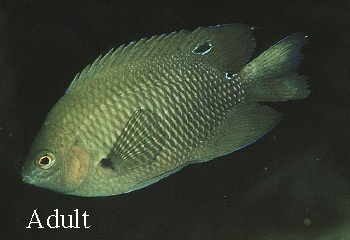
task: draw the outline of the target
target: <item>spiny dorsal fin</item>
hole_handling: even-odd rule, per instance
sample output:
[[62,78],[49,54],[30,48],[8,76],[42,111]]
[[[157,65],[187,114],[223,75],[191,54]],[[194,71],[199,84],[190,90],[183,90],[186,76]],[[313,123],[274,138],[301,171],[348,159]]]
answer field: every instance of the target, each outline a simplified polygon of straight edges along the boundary
[[249,26],[241,24],[229,24],[225,25],[220,25],[204,28],[199,28],[193,31],[183,30],[179,32],[174,32],[167,35],[154,36],[148,39],[144,38],[138,41],[131,42],[127,45],[123,45],[115,50],[111,50],[104,56],[100,55],[92,64],[87,66],[81,73],[77,74],[67,91],[67,92],[91,78],[96,74],[119,67],[123,64],[139,64],[143,62],[147,64],[146,60],[152,60],[152,58],[159,58],[163,57],[165,62],[169,56],[183,55],[197,57],[201,57],[217,68],[225,70],[228,69],[234,72],[238,72],[246,63],[250,57],[255,47],[255,40],[252,34],[253,28]]
[[106,159],[108,160],[111,168],[118,172],[124,173],[134,168],[144,164],[150,164],[157,157],[163,146],[164,142],[164,137],[161,129],[159,125],[159,118],[149,110],[144,110],[140,109],[133,114],[119,135],[114,146],[111,150]]

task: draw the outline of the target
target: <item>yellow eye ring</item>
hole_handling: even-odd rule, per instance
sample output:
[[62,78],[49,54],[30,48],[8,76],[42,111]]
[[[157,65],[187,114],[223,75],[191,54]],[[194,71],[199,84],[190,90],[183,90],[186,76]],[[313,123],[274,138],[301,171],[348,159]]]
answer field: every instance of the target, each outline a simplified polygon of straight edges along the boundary
[[54,155],[47,153],[42,155],[38,158],[37,162],[38,166],[39,166],[43,169],[48,169],[55,163],[55,159]]

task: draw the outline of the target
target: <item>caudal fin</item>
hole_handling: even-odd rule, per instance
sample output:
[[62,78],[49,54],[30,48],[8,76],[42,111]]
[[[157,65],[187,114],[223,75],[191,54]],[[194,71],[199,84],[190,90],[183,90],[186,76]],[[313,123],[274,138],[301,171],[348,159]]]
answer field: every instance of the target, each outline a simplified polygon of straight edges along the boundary
[[305,33],[296,33],[283,39],[271,47],[266,51],[246,65],[239,74],[247,85],[249,90],[249,99],[252,101],[283,101],[299,99],[308,97],[309,92],[305,76],[299,75],[296,71],[304,55],[301,52],[301,48],[308,43],[307,36]]

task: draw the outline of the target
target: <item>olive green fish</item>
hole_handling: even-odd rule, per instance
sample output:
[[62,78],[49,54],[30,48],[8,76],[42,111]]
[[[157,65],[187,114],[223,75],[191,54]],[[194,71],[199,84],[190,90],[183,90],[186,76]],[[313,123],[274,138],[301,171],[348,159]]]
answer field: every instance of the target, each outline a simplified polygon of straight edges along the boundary
[[267,106],[260,105],[256,102],[284,101],[308,97],[306,77],[297,74],[297,69],[303,56],[301,49],[307,42],[307,36],[303,33],[297,33],[285,38],[248,63],[250,57],[255,48],[255,41],[252,27],[241,24],[230,24],[198,29],[192,32],[184,30],[180,32],[146,38],[119,47],[98,58],[75,77],[65,94],[50,111],[30,150],[22,171],[23,181],[31,184],[67,194],[89,197],[114,195],[129,192],[150,185],[192,163],[203,162],[230,153],[255,141],[275,126],[281,119],[281,114]]

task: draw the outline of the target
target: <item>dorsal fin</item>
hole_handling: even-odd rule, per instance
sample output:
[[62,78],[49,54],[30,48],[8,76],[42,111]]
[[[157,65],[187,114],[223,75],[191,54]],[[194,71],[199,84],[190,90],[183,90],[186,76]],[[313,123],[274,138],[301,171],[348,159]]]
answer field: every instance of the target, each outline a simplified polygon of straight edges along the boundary
[[237,72],[244,66],[250,57],[255,47],[255,40],[252,34],[253,28],[249,26],[241,24],[229,24],[225,25],[219,25],[206,28],[199,28],[193,31],[183,30],[179,32],[174,32],[167,35],[154,36],[148,39],[144,38],[138,41],[131,42],[127,45],[122,45],[115,50],[111,49],[105,56],[100,55],[94,62],[86,67],[81,73],[77,74],[67,91],[71,90],[75,87],[96,74],[110,69],[125,63],[139,63],[148,59],[180,55],[184,55],[204,58],[217,68]]

